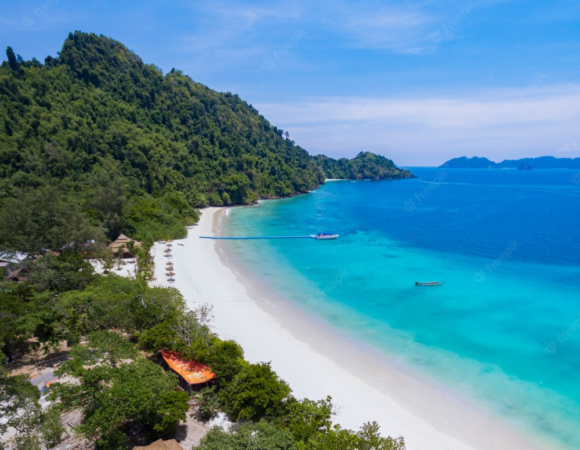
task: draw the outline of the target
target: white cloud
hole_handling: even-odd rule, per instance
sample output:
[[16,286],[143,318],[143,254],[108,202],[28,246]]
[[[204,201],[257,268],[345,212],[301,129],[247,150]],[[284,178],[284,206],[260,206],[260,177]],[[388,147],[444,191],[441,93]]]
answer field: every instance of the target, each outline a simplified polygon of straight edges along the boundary
[[348,156],[362,150],[375,151],[394,158],[398,163],[408,165],[439,164],[452,157],[464,155],[482,155],[501,160],[506,157],[533,156],[566,152],[568,156],[580,156],[578,123],[580,123],[580,85],[538,88],[524,97],[518,95],[521,90],[501,90],[481,92],[470,97],[387,98],[375,99],[353,98],[328,98],[308,99],[291,104],[262,104],[257,106],[261,113],[278,126],[290,131],[292,138],[312,153],[325,153]]
[[265,58],[281,45],[278,40],[289,40],[296,29],[278,26],[299,18],[301,13],[298,7],[263,6],[238,3],[222,2],[218,3],[198,3],[193,7],[191,17],[191,30],[179,37],[176,52],[188,54],[189,61],[180,65],[186,69],[191,69],[195,73],[203,72],[214,73],[236,67],[252,65],[259,68]]
[[[229,59],[230,53],[241,48],[252,49],[252,55],[266,57],[290,39],[298,29],[305,29],[310,41],[331,49],[350,48],[363,48],[382,49],[399,53],[419,54],[431,51],[443,40],[451,40],[471,10],[465,11],[465,3],[473,0],[454,0],[442,6],[435,6],[430,2],[403,3],[374,0],[320,2],[315,0],[295,0],[275,4],[222,1],[215,3],[197,3],[192,7],[191,22],[192,28],[181,40],[183,45],[181,50],[191,53],[193,58],[220,60],[217,67],[235,66],[236,58]],[[256,64],[255,59],[248,63]]]
[[356,48],[378,48],[389,49],[401,52],[416,52],[428,43],[431,47],[433,42],[428,42],[428,30],[435,20],[429,13],[416,6],[408,6],[388,7],[373,2],[352,4],[348,7],[338,8],[335,12],[335,22],[337,26],[337,31],[345,34]]

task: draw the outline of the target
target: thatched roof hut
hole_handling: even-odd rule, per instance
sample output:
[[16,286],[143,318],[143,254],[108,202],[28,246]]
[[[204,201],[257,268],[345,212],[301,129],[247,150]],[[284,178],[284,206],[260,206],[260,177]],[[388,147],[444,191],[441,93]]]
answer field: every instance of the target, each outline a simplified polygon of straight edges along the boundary
[[142,244],[138,241],[132,239],[121,233],[118,238],[113,242],[108,245],[108,247],[113,253],[116,257],[125,258],[132,258],[135,256],[130,250],[130,243],[134,247],[140,247]]
[[184,450],[175,439],[172,439],[164,441],[160,439],[147,446],[138,446],[133,449],[135,450]]

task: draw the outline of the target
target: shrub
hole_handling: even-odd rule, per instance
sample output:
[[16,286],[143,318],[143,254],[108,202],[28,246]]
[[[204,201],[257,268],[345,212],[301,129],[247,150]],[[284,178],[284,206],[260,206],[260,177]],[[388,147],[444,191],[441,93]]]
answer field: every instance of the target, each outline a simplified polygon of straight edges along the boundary
[[279,378],[271,368],[270,363],[248,364],[241,372],[236,375],[232,381],[220,395],[221,400],[227,414],[234,420],[246,419],[256,421],[266,417],[273,417],[280,414],[283,400],[287,398],[291,391],[287,383]]
[[256,424],[250,423],[242,425],[235,431],[231,433],[227,433],[218,427],[214,427],[201,441],[199,446],[194,448],[198,450],[298,450],[290,433],[264,421],[262,421]]
[[197,412],[199,419],[203,421],[207,421],[212,419],[218,414],[219,410],[219,403],[218,398],[215,391],[215,387],[210,387],[202,390],[196,394],[196,397],[200,403]]

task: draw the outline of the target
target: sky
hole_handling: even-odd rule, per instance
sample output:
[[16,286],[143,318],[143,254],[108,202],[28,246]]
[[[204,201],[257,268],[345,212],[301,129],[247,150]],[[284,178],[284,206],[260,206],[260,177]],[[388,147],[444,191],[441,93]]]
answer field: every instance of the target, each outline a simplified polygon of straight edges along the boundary
[[167,72],[173,67],[215,90],[236,93],[313,155],[321,153],[336,157],[352,157],[363,150],[388,156],[401,166],[433,166],[457,156],[484,156],[496,161],[535,156],[580,157],[580,3],[576,0],[538,0],[352,1],[336,0],[254,1],[236,0],[179,1],[169,0],[141,1],[3,0],[0,10],[0,45],[10,46],[25,59],[55,56],[70,31],[78,30],[106,35],[124,43],[146,62],[155,64]]

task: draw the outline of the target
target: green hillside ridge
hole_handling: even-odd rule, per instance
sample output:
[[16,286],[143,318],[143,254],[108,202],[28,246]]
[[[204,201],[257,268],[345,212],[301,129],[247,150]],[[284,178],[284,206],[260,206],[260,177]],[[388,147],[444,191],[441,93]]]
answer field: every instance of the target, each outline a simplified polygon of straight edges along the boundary
[[481,169],[494,168],[496,165],[496,163],[484,157],[474,157],[470,158],[464,157],[457,157],[459,158],[454,158],[444,163],[440,168],[474,168]]
[[353,180],[368,179],[377,180],[410,178],[414,177],[409,171],[398,169],[391,160],[379,155],[374,154],[370,152],[360,152],[355,158],[351,159],[343,158],[336,160],[323,155],[317,155],[314,158],[318,167],[327,178],[344,179],[355,179]]
[[[185,225],[196,221],[198,207],[249,204],[261,198],[284,197],[306,192],[320,185],[326,178],[391,179],[413,177],[408,171],[398,169],[388,158],[362,152],[352,160],[313,156],[290,140],[288,134],[269,123],[257,110],[234,94],[216,92],[173,69],[166,76],[154,65],[145,63],[122,44],[105,36],[77,32],[69,34],[57,58],[47,57],[43,65],[35,59],[24,61],[9,47],[7,51],[8,60],[0,68],[0,219],[5,221],[0,246],[7,249],[33,251],[33,247],[17,248],[7,239],[20,232],[20,240],[35,233],[36,249],[62,243],[44,236],[48,232],[58,236],[58,227],[47,230],[46,221],[66,221],[65,228],[79,238],[98,235],[100,239],[113,238],[122,231],[137,239],[150,242],[160,238],[177,238],[185,235]],[[39,208],[47,197],[53,199],[54,209],[44,213],[45,219],[32,224],[20,208]],[[68,211],[66,220],[62,219],[61,211]]]
[[464,157],[453,158],[439,167],[443,168],[448,168],[489,169],[518,169],[522,166],[526,166],[530,168],[541,169],[580,169],[580,158],[558,158],[551,156],[541,156],[543,157],[525,158],[514,160],[507,160],[497,163],[484,157],[474,157],[470,158]]

